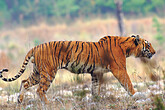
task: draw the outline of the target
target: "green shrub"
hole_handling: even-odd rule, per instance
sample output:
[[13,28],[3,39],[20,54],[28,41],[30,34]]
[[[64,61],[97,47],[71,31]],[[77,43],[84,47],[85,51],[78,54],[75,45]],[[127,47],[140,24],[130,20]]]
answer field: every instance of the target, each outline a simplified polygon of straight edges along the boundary
[[33,41],[35,46],[36,46],[42,43],[41,42],[38,38],[37,39],[36,37]]
[[156,33],[155,38],[159,43],[161,46],[165,41],[165,37],[163,36],[163,32],[162,25],[161,25],[156,17],[154,17],[153,20],[153,26],[156,30]]
[[165,110],[165,106],[163,104],[163,99],[161,97],[157,96],[155,96],[154,102],[156,106],[157,107],[153,110]]

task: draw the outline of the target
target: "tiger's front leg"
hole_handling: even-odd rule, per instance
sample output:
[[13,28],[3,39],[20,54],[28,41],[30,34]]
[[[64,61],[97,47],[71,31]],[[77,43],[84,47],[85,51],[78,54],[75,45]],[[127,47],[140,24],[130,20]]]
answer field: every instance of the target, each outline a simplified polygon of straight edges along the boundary
[[103,74],[102,73],[100,74],[93,74],[95,73],[91,74],[92,78],[92,95],[94,96],[98,96],[100,94],[100,90],[103,78]]
[[127,73],[126,69],[112,69],[112,71],[113,75],[117,78],[120,83],[129,94],[130,96],[131,94],[131,96],[135,94],[135,91],[133,87],[132,83],[128,74]]

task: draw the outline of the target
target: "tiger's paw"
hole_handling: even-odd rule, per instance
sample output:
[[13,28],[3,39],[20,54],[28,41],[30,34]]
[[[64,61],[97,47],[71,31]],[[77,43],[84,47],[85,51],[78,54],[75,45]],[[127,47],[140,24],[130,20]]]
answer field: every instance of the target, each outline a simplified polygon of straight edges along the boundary
[[21,104],[23,100],[23,95],[19,95],[17,101],[20,105]]
[[147,98],[146,94],[142,92],[136,92],[132,97],[134,100],[145,99]]

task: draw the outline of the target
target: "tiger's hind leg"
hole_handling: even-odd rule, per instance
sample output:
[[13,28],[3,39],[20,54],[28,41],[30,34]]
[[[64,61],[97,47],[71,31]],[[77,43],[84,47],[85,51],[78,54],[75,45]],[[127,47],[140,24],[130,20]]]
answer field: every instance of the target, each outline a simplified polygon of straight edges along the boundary
[[30,75],[32,76],[28,76],[30,77],[26,80],[22,80],[20,88],[20,93],[18,97],[18,103],[22,103],[24,96],[24,94],[27,90],[28,92],[29,87],[31,87],[39,83],[40,79],[40,76],[38,72],[33,70],[34,72]]
[[56,71],[48,72],[50,73],[42,71],[40,74],[41,80],[40,78],[39,86],[37,90],[37,94],[39,95],[40,99],[43,104],[48,104],[49,102],[46,96],[46,93],[49,88],[55,77]]

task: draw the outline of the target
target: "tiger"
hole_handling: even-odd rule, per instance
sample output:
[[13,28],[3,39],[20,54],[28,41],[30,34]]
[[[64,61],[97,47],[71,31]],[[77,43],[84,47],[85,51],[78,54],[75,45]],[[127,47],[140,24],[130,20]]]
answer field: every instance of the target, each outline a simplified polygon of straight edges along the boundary
[[32,57],[33,71],[31,75],[25,80],[22,80],[20,88],[20,92],[18,98],[18,103],[22,103],[24,97],[24,93],[31,87],[35,85],[39,85],[36,92],[39,96],[40,100],[45,104],[51,103],[46,97],[46,93],[55,78],[56,74],[59,69],[65,69],[73,73],[77,74],[90,73],[92,82],[91,92],[94,97],[100,94],[100,89],[102,82],[104,73],[111,72],[124,88],[128,93],[131,96],[135,94],[135,90],[134,89],[126,68],[126,58],[130,56],[141,57],[145,57],[149,59],[156,53],[152,46],[150,42],[140,37],[140,35],[133,35],[128,37],[114,36],[105,36],[97,42],[72,41],[52,41],[45,43],[39,45],[32,48],[26,55],[20,70],[15,76],[11,78],[7,78],[3,77],[2,73],[8,72],[8,69],[4,69],[0,70],[0,78],[4,81],[11,82],[19,78],[23,74],[25,70],[27,65]]

